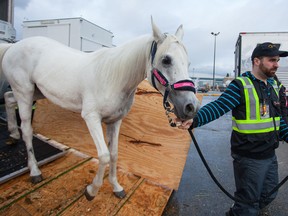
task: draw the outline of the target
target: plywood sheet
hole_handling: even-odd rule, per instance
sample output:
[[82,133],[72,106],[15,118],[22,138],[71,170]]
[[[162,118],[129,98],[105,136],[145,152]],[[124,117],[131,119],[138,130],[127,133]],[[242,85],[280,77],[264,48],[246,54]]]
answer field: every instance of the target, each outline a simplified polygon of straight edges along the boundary
[[118,180],[125,190],[127,194],[125,198],[121,200],[121,199],[116,198],[112,192],[112,189],[107,177],[104,180],[103,185],[99,191],[99,192],[95,199],[91,201],[87,201],[83,195],[77,202],[74,203],[62,213],[63,216],[78,215],[97,215],[101,216],[108,215],[117,215],[118,209],[121,208],[135,191],[137,188],[138,182],[143,180],[141,178],[129,173],[124,173],[120,171],[118,174]]
[[[137,209],[137,214],[145,212],[149,209],[149,212],[153,212],[153,215],[161,215],[173,190],[154,183],[135,175],[118,170],[118,181],[124,187],[127,194],[124,199],[119,199],[114,196],[108,178],[108,168],[106,171],[102,186],[99,191],[95,199],[91,201],[87,201],[83,194],[87,184],[90,184],[96,173],[98,166],[98,160],[84,157],[76,152],[71,150],[64,161],[62,158],[52,162],[48,165],[44,165],[42,170],[47,178],[39,184],[33,185],[20,177],[17,178],[18,187],[12,184],[16,182],[12,180],[4,184],[5,188],[1,188],[1,195],[6,198],[6,202],[0,203],[0,215],[25,215],[29,216],[40,215],[83,215],[87,216],[92,215],[135,215],[132,209]],[[46,169],[53,171],[49,176],[45,171]],[[66,164],[70,164],[67,168],[63,170]],[[74,166],[77,160],[78,164]]]
[[38,187],[41,187],[41,185],[45,184],[62,173],[86,161],[89,157],[80,157],[76,155],[73,151],[69,151],[67,154],[51,163],[44,165],[41,169],[44,180],[40,183],[35,185],[30,182],[30,178],[29,173],[24,174],[1,185],[0,190],[0,208],[10,204],[11,203],[34,190]]
[[137,190],[135,191],[133,195],[118,212],[117,215],[121,216],[134,215],[140,216],[153,215],[161,215],[158,213],[162,213],[165,207],[172,192],[172,190],[156,184],[147,180],[144,180],[139,186]]

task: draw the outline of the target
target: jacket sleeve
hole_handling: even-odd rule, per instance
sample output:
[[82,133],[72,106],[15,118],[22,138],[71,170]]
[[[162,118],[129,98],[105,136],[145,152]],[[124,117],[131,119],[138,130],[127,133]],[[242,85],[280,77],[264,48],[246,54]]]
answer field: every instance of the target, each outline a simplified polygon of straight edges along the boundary
[[282,85],[279,91],[279,97],[280,101],[281,113],[282,117],[286,124],[288,124],[288,111],[286,105],[287,101],[286,100],[286,88]]
[[194,116],[192,128],[193,126],[193,128],[202,126],[208,123],[217,119],[230,111],[239,105],[241,100],[240,91],[240,89],[238,84],[234,79],[227,88],[221,95],[218,99],[207,104],[200,109],[195,117]]
[[280,137],[281,139],[286,141],[287,143],[288,141],[288,126],[282,117],[281,116],[280,123]]

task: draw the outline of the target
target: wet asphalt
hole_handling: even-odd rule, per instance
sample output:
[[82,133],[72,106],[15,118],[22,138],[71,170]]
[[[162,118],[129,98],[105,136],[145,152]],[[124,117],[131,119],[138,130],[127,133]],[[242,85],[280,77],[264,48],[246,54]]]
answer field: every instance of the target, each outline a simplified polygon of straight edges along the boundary
[[[174,216],[178,215],[185,216],[223,216],[233,203],[233,201],[220,190],[209,175],[199,156],[193,143],[191,143],[178,191],[174,191],[164,211],[162,216]],[[231,114],[229,113],[216,120],[204,126],[194,130],[194,135],[206,160],[215,176],[227,191],[233,195],[235,189],[232,165],[232,159],[230,155]],[[288,181],[279,189],[277,198],[270,204],[270,215],[275,216],[288,216]],[[279,176],[281,180],[288,175],[288,144],[282,141],[277,151],[279,167]],[[217,99],[217,96],[203,96],[202,105]]]

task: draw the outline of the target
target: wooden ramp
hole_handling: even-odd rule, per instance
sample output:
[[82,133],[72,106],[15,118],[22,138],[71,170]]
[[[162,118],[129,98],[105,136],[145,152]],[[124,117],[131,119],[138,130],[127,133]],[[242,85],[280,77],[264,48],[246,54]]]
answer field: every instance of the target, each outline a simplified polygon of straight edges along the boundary
[[63,157],[42,167],[43,176],[46,177],[44,181],[36,185],[30,184],[28,173],[1,185],[0,190],[0,215],[10,216],[55,215],[68,215],[66,216],[77,215],[161,215],[162,212],[168,200],[172,190],[135,175],[119,170],[118,175],[119,181],[125,188],[127,195],[123,200],[119,199],[114,196],[106,174],[105,176],[104,183],[97,196],[93,201],[87,201],[83,194],[86,185],[90,183],[95,174],[98,164],[97,160],[71,149],[69,149],[67,154]]
[[0,207],[2,215],[127,215],[161,215],[173,190],[178,188],[184,167],[190,143],[190,137],[187,132],[169,126],[162,104],[162,96],[151,87],[147,81],[143,81],[137,90],[133,107],[129,114],[123,121],[121,128],[119,141],[118,177],[128,196],[122,200],[117,199],[113,194],[106,175],[103,185],[95,199],[90,202],[85,200],[83,193],[86,185],[91,183],[97,169],[97,151],[86,126],[79,113],[70,112],[52,104],[46,100],[38,101],[33,123],[34,131],[71,148],[66,156],[42,167],[45,180],[35,186],[30,183],[28,175],[24,175],[16,179],[11,180],[0,187]]

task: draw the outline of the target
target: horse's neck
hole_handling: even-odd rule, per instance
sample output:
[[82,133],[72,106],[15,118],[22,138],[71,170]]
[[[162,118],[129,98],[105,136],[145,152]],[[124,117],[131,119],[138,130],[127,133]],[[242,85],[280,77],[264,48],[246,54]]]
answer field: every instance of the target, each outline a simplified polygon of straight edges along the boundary
[[[125,71],[126,75],[130,81],[128,82],[132,84],[135,83],[134,87],[137,87],[139,83],[147,77],[147,71],[146,73],[147,66],[150,62],[149,61],[149,57],[150,43],[148,39],[142,39],[141,42],[131,49],[131,51],[127,50],[128,55],[127,58],[128,59],[127,63],[128,63],[125,67],[130,70]],[[125,68],[122,69],[126,70]]]
[[147,64],[149,64],[149,58],[150,52],[149,54],[151,43],[151,37],[147,36],[143,36],[119,47],[115,48],[115,52],[111,49],[109,52],[111,56],[110,61],[112,65],[109,66],[112,68],[109,76],[114,80],[114,84],[121,88],[126,90],[124,91],[134,91],[141,81],[145,79],[147,75],[146,71],[147,69]]

